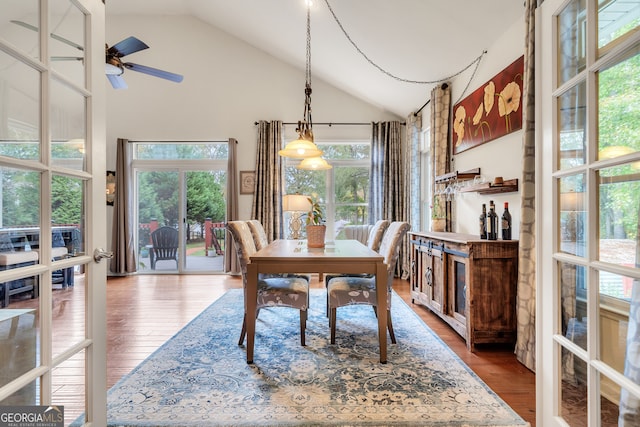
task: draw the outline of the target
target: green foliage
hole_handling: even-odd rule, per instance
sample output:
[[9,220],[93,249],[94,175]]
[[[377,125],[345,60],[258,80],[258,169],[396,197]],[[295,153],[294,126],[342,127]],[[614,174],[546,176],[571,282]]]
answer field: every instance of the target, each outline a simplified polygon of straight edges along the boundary
[[324,223],[324,213],[322,208],[317,198],[309,197],[308,196],[308,200],[311,205],[311,209],[307,212],[306,225],[320,225]]

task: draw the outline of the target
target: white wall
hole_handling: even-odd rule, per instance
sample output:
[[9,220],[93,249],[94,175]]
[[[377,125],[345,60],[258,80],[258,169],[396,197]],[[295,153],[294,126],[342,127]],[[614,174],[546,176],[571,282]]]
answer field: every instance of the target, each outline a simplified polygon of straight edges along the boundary
[[[452,171],[464,171],[480,167],[483,176],[491,181],[497,176],[502,176],[505,180],[517,178],[521,186],[522,164],[522,129],[502,137],[465,151],[453,157]],[[456,103],[487,82],[524,53],[524,15],[522,20],[514,23],[494,45],[487,48],[488,53],[484,57],[468,90],[463,95],[462,93],[471,75],[471,69],[452,81],[452,104]],[[518,240],[520,215],[520,191],[510,193],[483,195],[475,193],[464,193],[456,199],[456,214],[454,218],[454,231],[463,233],[478,234],[478,220],[483,202],[488,205],[491,199],[495,202],[498,215],[502,214],[504,202],[508,202],[513,221],[513,238]]]
[[[186,16],[107,16],[107,42],[110,46],[131,35],[147,43],[151,48],[124,57],[123,61],[137,63],[184,75],[184,81],[178,84],[129,70],[123,75],[129,87],[125,91],[108,88],[107,119],[108,170],[115,167],[115,140],[120,137],[132,140],[226,140],[230,137],[238,139],[238,170],[253,170],[255,166],[255,152],[257,128],[254,124],[257,120],[281,120],[294,123],[303,118],[305,72],[288,65],[232,36],[194,18]],[[353,97],[313,77],[312,109],[314,122],[364,122],[403,119]],[[368,139],[370,134],[369,126],[344,129],[315,126],[316,140],[333,139],[336,132],[349,132],[351,137]],[[240,202],[240,216],[244,219],[250,218],[251,196],[243,195]],[[300,62],[304,65],[304,52],[300,52]],[[107,224],[111,226],[111,207]]]

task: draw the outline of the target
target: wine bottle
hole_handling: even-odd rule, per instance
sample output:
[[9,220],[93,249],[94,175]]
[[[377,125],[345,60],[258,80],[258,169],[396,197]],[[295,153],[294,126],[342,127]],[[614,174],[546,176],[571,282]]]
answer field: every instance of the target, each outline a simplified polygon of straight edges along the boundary
[[483,239],[487,239],[487,230],[486,225],[487,217],[486,204],[482,204],[482,212],[479,218],[479,230],[480,238]]
[[497,240],[498,232],[498,217],[495,211],[495,206],[493,201],[490,201],[489,207],[489,211],[487,214],[487,221],[486,225],[487,229],[487,240]]
[[512,219],[510,213],[508,209],[508,202],[504,202],[504,211],[502,215],[501,221],[502,231],[502,240],[511,240],[512,232],[511,233]]

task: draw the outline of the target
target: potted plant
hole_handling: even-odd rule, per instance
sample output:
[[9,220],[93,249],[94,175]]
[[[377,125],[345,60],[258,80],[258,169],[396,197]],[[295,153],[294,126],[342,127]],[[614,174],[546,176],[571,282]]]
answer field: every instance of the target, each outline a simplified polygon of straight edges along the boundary
[[446,225],[446,216],[441,208],[440,201],[440,195],[435,195],[433,198],[433,203],[431,207],[431,231],[435,231],[440,232],[445,231]]
[[310,210],[307,213],[306,223],[307,241],[308,248],[324,248],[325,244],[326,225],[324,223],[324,213],[317,199],[314,200],[312,197],[307,197],[311,206]]

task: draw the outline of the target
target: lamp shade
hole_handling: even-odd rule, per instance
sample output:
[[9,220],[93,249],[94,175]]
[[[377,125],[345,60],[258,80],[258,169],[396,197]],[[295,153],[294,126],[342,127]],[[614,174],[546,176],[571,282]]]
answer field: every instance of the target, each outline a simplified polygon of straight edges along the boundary
[[293,212],[305,212],[311,210],[311,204],[308,197],[304,195],[296,194],[283,195],[283,210]]
[[299,169],[312,170],[327,170],[333,167],[324,159],[320,157],[310,157],[302,160],[299,165],[295,166]]
[[322,155],[322,151],[318,149],[315,143],[306,139],[299,138],[295,140],[290,142],[286,145],[284,149],[279,150],[279,155],[285,157],[294,158],[298,158],[317,157]]
[[572,212],[585,211],[584,198],[584,192],[578,192],[570,191],[565,193],[561,193],[560,198],[560,210]]

